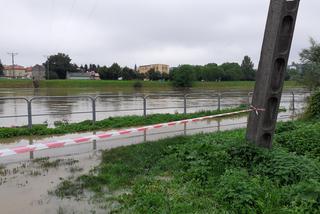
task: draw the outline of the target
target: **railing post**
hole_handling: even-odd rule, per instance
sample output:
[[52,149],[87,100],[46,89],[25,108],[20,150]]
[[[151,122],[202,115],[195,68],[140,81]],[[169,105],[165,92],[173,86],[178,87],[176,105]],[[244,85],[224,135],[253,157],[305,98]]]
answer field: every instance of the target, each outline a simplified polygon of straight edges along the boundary
[[92,98],[91,96],[92,104],[92,119],[94,125],[96,121],[96,98]]
[[147,96],[143,96],[143,116],[146,117],[147,115]]
[[222,110],[221,109],[221,93],[218,93],[218,111]]
[[251,100],[250,102],[251,97],[251,93],[253,92],[249,92],[248,95],[248,104],[247,102],[248,106],[249,108],[251,105]]
[[145,128],[144,133],[144,142],[148,141],[147,140],[147,130]]
[[27,100],[28,115],[28,128],[30,128],[31,130],[32,126],[32,100]]
[[[33,160],[34,158],[34,152],[32,151],[31,150],[29,154],[30,160]],[[29,139],[29,145],[33,145],[33,140],[31,136]]]
[[187,114],[187,95],[189,94],[185,94],[184,97],[184,114]]
[[293,113],[295,110],[295,95],[293,91],[292,92],[292,107]]

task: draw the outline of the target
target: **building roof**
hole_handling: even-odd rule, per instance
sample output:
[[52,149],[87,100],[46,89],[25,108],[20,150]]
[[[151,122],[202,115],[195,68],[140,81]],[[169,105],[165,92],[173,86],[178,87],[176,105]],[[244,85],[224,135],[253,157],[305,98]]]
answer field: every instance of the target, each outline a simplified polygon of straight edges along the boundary
[[85,73],[75,72],[69,72],[66,74],[70,77],[90,77],[93,76],[89,73]]
[[[26,70],[26,68],[22,66],[18,65],[14,65],[14,70]],[[4,70],[13,70],[13,66],[11,65],[5,65],[4,68]]]

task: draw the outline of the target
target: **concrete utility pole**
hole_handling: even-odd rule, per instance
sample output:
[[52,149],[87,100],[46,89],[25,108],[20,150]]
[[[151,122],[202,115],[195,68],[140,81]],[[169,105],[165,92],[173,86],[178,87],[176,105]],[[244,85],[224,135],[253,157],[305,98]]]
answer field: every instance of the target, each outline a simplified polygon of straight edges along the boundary
[[17,53],[11,52],[13,53],[9,53],[7,54],[11,55],[12,59],[12,66],[13,78],[16,78],[15,73],[15,69],[14,65],[15,67],[14,61],[14,57],[19,54]]
[[259,66],[256,79],[256,83],[253,96],[252,104],[253,108],[261,108],[265,111],[251,112],[249,116],[246,136],[247,140],[261,147],[270,148],[272,147],[272,141],[275,129],[281,97],[291,46],[300,0],[271,0],[264,38]]

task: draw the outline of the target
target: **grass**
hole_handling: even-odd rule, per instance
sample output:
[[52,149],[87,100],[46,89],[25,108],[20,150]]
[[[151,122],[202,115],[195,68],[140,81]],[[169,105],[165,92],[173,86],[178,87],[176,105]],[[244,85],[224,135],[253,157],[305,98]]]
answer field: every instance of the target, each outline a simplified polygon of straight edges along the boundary
[[112,117],[104,120],[98,121],[93,125],[91,120],[78,123],[73,123],[69,124],[63,123],[56,123],[56,128],[49,128],[44,125],[35,125],[30,129],[26,127],[6,128],[0,128],[0,139],[5,139],[22,136],[42,136],[49,135],[66,134],[79,132],[92,131],[105,130],[119,128],[131,127],[138,126],[149,125],[168,122],[181,120],[195,118],[205,116],[237,111],[246,109],[246,106],[239,106],[241,107],[220,110],[210,111],[205,111],[193,113],[185,114],[158,114],[148,115],[147,117],[139,116],[134,116]]
[[[116,81],[112,80],[104,81],[80,80],[44,80],[40,82],[40,88],[91,88],[108,89],[110,88],[114,90],[117,89],[133,89],[137,81]],[[228,82],[195,82],[193,88],[196,89],[226,90],[226,89],[253,90],[254,85],[254,81],[230,81]],[[0,88],[33,88],[32,80],[16,80],[0,79]],[[142,81],[142,89],[151,89],[158,90],[156,89],[167,90],[172,90],[173,88],[171,82],[149,81]],[[302,87],[297,82],[293,81],[288,81],[284,84],[286,88],[293,88]]]
[[[119,202],[120,206],[115,208],[114,212],[119,213],[320,213],[320,164],[319,160],[320,150],[320,138],[319,134],[320,121],[302,121],[283,123],[278,124],[273,150],[261,149],[244,141],[245,130],[241,130],[174,138],[125,147],[117,148],[103,152],[101,164],[89,174],[78,177],[75,181],[63,181],[54,193],[61,197],[68,197],[80,195],[86,190],[94,191],[99,201],[112,202]],[[112,194],[120,191],[124,194]]]

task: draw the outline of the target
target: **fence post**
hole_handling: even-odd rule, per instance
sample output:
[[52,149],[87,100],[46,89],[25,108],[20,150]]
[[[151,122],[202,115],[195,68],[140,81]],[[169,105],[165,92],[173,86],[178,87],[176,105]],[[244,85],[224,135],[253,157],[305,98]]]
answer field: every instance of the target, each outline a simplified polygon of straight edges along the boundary
[[[30,160],[33,160],[34,158],[34,152],[32,151],[31,150],[29,154]],[[29,145],[33,145],[33,141],[32,137],[29,137]]]
[[295,95],[293,91],[292,92],[292,107],[293,113],[295,110]]
[[218,93],[218,111],[222,110],[221,109],[221,93]]
[[251,97],[251,92],[249,92],[248,95],[248,107],[252,106],[251,105],[250,99]]
[[143,114],[145,118],[147,115],[147,99],[146,101],[147,97],[148,96],[143,96]]
[[94,125],[96,121],[96,98],[92,98],[91,96],[92,104],[92,119]]
[[32,100],[27,100],[28,115],[28,128],[30,128],[31,130],[32,126]]
[[189,94],[185,94],[184,97],[184,114],[187,114],[187,95]]

